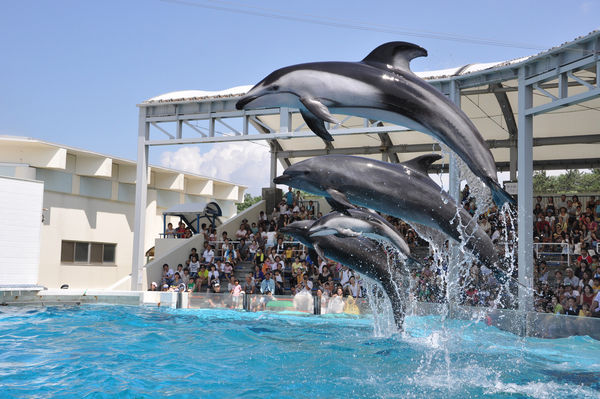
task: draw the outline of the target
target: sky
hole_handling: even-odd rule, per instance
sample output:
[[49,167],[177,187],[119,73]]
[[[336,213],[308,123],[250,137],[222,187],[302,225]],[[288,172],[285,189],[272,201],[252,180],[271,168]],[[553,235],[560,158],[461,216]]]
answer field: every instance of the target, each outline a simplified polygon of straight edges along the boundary
[[[427,49],[430,56],[413,60],[411,67],[416,71],[444,69],[472,63],[502,61],[534,54],[599,29],[600,1],[506,0],[501,2],[469,1],[359,1],[343,0],[287,2],[266,0],[105,0],[101,1],[33,0],[0,1],[0,56],[0,134],[29,137],[127,159],[135,159],[138,116],[136,105],[151,97],[177,90],[221,90],[236,86],[255,84],[270,72],[283,66],[312,61],[358,61],[381,43],[396,40],[410,41]],[[154,147],[150,153],[151,163],[249,185],[254,195],[268,184],[268,148],[263,144],[233,143],[219,146]]]

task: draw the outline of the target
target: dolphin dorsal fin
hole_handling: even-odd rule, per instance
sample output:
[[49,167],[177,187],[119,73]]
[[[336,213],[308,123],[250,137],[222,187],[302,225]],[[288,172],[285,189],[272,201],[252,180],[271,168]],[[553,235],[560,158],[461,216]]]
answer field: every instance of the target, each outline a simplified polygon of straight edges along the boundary
[[402,163],[404,165],[415,170],[419,171],[424,174],[428,174],[428,168],[435,162],[443,157],[439,154],[432,153],[430,154],[426,154],[415,158],[406,162]]
[[362,61],[362,62],[381,69],[411,72],[409,63],[412,59],[423,56],[427,56],[427,51],[423,48],[417,45],[407,42],[396,41],[383,44],[376,48],[366,57]]

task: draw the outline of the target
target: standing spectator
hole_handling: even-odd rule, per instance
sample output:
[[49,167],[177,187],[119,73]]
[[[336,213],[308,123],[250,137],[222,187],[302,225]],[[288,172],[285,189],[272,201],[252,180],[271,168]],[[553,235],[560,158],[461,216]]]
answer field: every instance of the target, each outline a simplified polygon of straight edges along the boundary
[[182,222],[184,221],[180,221],[176,230],[176,234],[178,238],[184,238],[186,228],[184,223]]
[[556,203],[556,208],[559,209],[563,207],[564,207],[566,211],[567,207],[567,202],[566,195],[564,194],[562,194],[560,198]]
[[173,224],[172,223],[168,223],[164,234],[165,238],[175,238],[176,232],[177,231],[173,228]]
[[287,207],[289,208],[293,205],[294,199],[294,194],[292,190],[292,187],[288,187],[288,191],[285,196],[286,202]]
[[242,287],[244,292],[247,294],[254,294],[255,292],[255,285],[253,281],[252,280],[252,274],[250,273],[247,277],[246,275],[245,281]]
[[[264,280],[262,280],[260,290],[262,294],[266,294],[268,292],[274,293],[275,289],[275,282],[272,277],[271,271],[267,271],[266,275]],[[290,190],[291,192],[291,187]]]

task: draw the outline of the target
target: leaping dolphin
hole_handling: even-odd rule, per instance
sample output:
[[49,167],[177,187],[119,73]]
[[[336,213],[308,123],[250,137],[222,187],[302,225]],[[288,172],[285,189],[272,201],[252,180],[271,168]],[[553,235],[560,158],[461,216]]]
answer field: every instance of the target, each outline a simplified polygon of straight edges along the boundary
[[329,155],[311,158],[297,163],[287,168],[282,175],[273,179],[276,184],[283,184],[334,200],[349,207],[356,205],[376,210],[411,222],[415,222],[438,230],[459,242],[466,236],[465,247],[479,258],[477,259],[500,275],[505,273],[500,269],[498,256],[490,238],[482,229],[478,228],[476,221],[430,178],[427,173],[427,168],[441,157],[439,154],[427,154],[401,164],[394,164],[360,157],[343,155]]
[[347,209],[343,212],[337,211],[332,212],[318,219],[311,227],[309,231],[310,237],[314,237],[330,235],[335,235],[339,237],[358,237],[362,236],[379,241],[385,241],[393,245],[405,259],[412,258],[410,254],[410,249],[407,243],[391,224],[379,215],[368,210],[355,208],[356,209]]
[[492,154],[480,133],[464,112],[433,86],[417,76],[409,69],[411,59],[427,55],[427,51],[421,47],[408,42],[391,42],[379,46],[360,62],[321,62],[301,64],[282,68],[271,73],[256,85],[236,103],[236,109],[250,109],[284,107],[297,108],[309,128],[325,141],[333,141],[323,122],[340,123],[331,115],[336,113],[352,115],[369,119],[389,122],[429,134],[452,149],[491,190],[494,201],[500,206],[505,202],[515,203],[514,199],[500,187],[497,181],[497,171]]
[[289,234],[306,246],[313,249],[317,246],[324,256],[340,263],[378,282],[383,288],[390,300],[395,323],[400,330],[403,324],[408,296],[409,281],[407,272],[401,269],[402,261],[391,255],[392,266],[388,268],[388,255],[379,244],[365,237],[349,238],[339,238],[334,235],[311,237],[308,232],[315,221],[297,221],[279,229],[284,233]]

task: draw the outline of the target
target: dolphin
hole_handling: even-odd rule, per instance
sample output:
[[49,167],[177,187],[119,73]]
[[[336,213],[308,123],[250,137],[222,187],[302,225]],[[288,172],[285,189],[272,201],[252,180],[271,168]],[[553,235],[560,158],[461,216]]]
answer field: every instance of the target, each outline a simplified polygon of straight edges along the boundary
[[309,128],[325,141],[333,141],[332,137],[325,127],[325,121],[340,124],[332,114],[346,114],[401,125],[430,135],[453,150],[467,165],[491,190],[495,203],[501,206],[504,202],[515,203],[514,199],[497,183],[497,170],[492,154],[480,133],[464,112],[437,89],[413,73],[409,66],[411,59],[428,55],[426,50],[414,44],[405,42],[389,42],[378,47],[360,62],[319,62],[302,64],[285,67],[273,72],[257,84],[235,104],[237,109],[251,109],[284,107],[297,108]]
[[427,169],[431,164],[442,157],[438,154],[427,154],[399,164],[394,164],[356,156],[338,155],[327,155],[308,159],[297,163],[287,168],[282,175],[274,179],[275,184],[283,184],[331,199],[350,208],[356,205],[373,209],[386,214],[433,228],[460,242],[463,236],[467,237],[464,247],[477,256],[478,260],[499,275],[504,274],[499,265],[498,255],[490,238],[482,229],[478,228],[476,221],[428,176]]
[[314,222],[306,220],[293,222],[281,228],[280,231],[293,237],[309,248],[317,248],[326,257],[342,264],[378,282],[383,288],[390,300],[395,323],[399,329],[402,329],[408,297],[408,289],[409,285],[408,274],[402,267],[402,261],[398,260],[392,255],[391,259],[393,263],[393,267],[388,267],[388,255],[379,244],[365,237],[347,238],[340,238],[333,235],[310,237],[309,231]]
[[310,237],[315,237],[329,235],[333,234],[339,237],[357,237],[362,236],[379,241],[385,241],[395,246],[404,259],[412,258],[410,254],[410,248],[404,239],[395,229],[391,224],[378,214],[368,210],[355,208],[357,209],[347,209],[343,212],[337,211],[332,212],[322,217],[313,224],[309,231]]

